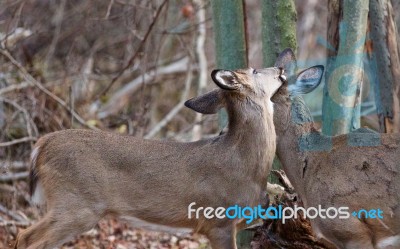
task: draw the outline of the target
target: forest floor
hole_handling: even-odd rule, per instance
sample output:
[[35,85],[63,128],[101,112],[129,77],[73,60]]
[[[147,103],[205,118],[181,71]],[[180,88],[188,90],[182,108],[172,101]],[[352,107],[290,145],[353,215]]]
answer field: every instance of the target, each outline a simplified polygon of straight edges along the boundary
[[[60,249],[186,249],[209,248],[208,240],[203,236],[187,234],[175,235],[166,233],[152,232],[139,229],[135,229],[122,222],[115,219],[101,220],[96,227],[78,237],[74,240],[63,245]],[[10,226],[0,226],[0,248],[4,249],[11,248],[15,241],[15,233],[24,229]]]

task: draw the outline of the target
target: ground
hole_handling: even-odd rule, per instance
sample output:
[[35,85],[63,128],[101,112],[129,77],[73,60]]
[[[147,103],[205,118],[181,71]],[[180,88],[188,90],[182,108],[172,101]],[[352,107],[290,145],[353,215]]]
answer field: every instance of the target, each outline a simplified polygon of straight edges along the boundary
[[[114,219],[101,220],[95,228],[83,234],[74,240],[63,245],[60,249],[186,249],[209,248],[208,241],[204,236],[185,234],[177,235],[147,231],[133,228],[124,223]],[[21,230],[24,228],[17,228],[14,226],[0,226],[0,248],[6,249],[11,247],[14,242],[16,232]]]

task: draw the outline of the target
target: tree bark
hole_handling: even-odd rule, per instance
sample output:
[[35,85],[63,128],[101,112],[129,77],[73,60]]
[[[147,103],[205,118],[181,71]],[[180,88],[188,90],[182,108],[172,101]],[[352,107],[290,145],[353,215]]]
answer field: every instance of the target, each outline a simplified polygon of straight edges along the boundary
[[[264,67],[272,67],[275,63],[276,59],[280,52],[287,48],[291,48],[296,53],[297,48],[296,29],[296,24],[297,16],[294,0],[277,0],[275,1],[262,1],[262,35],[263,57],[263,63]],[[268,182],[275,183],[279,183],[279,178],[272,174],[269,175]],[[275,170],[280,169],[281,165],[278,158],[275,158],[272,167]]]
[[400,108],[399,104],[400,90],[400,66],[398,46],[398,32],[395,21],[394,12],[390,0],[370,0],[370,11],[371,35],[374,49],[371,55],[371,61],[376,63],[375,95],[378,115],[380,123],[380,131],[388,133],[400,132]]
[[[213,17],[213,22],[216,51],[216,68],[233,70],[247,67],[247,59],[245,26],[244,5],[242,0],[212,0]],[[250,248],[250,243],[253,233],[246,231],[240,231],[237,235],[237,244],[239,249]],[[225,127],[227,123],[227,116],[226,111],[221,111],[219,114],[219,126],[221,129]]]
[[280,52],[286,48],[291,48],[295,53],[297,48],[296,31],[296,21],[297,17],[294,0],[276,0],[274,1],[262,1],[262,32],[263,54],[263,61],[264,67],[270,67],[274,65],[276,59]]
[[216,64],[218,68],[231,70],[243,68],[247,66],[247,60],[246,45],[244,21],[243,6],[242,0],[212,0],[213,18],[213,23],[215,39],[216,53]]
[[367,27],[368,7],[369,1],[365,0],[332,0],[329,5],[328,36],[328,42],[331,43],[333,50],[328,52],[331,57],[328,58],[325,78],[325,82],[323,102],[323,133],[327,135],[335,135],[347,133],[360,127],[360,117],[361,89],[364,76],[363,64],[364,48]]
[[[263,58],[263,63],[264,67],[272,67],[275,63],[275,61],[280,52],[286,48],[291,48],[295,53],[297,48],[296,31],[296,24],[297,16],[294,0],[278,0],[276,1],[262,1],[262,36]],[[279,159],[275,158],[272,169],[281,169]],[[278,183],[279,181],[277,177],[270,175],[268,181],[272,183]]]
[[397,31],[399,35],[400,33],[400,12],[399,14],[400,8],[400,1],[396,0],[391,0],[391,2],[393,9],[394,17],[397,28]]
[[[213,24],[215,40],[216,54],[216,64],[217,68],[231,70],[243,68],[247,67],[247,58],[244,15],[244,8],[242,0],[212,0],[213,19]],[[219,112],[219,126],[221,129],[225,127],[227,123],[227,115],[225,110]]]

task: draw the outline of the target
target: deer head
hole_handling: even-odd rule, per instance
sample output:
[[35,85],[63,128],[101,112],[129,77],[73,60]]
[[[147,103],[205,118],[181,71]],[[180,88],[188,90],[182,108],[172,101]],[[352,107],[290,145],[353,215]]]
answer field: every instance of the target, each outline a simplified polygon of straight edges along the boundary
[[265,108],[272,112],[270,99],[282,84],[283,80],[283,71],[278,68],[257,69],[249,68],[234,71],[226,70],[214,70],[211,75],[213,80],[220,88],[193,99],[187,101],[185,105],[195,111],[205,114],[213,114],[218,112],[221,108],[226,107],[230,115],[230,109],[237,107],[254,109],[259,111]]

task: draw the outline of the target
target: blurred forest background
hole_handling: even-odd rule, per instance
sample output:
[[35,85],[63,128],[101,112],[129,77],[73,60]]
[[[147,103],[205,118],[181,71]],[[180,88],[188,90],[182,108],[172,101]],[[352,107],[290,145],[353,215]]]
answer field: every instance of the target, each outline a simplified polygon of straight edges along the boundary
[[[7,248],[14,239],[18,231],[28,226],[40,216],[38,210],[30,207],[27,183],[29,155],[34,142],[46,133],[64,129],[77,128],[98,129],[140,137],[186,141],[196,140],[202,137],[213,136],[219,132],[217,115],[200,116],[183,106],[184,101],[214,87],[209,74],[215,67],[215,50],[211,3],[206,0],[116,0],[103,1],[83,0],[0,0],[0,212],[0,248]],[[170,235],[133,229],[115,220],[103,221],[94,229],[64,247],[71,248],[208,248],[206,238],[187,235]],[[301,65],[325,64],[327,53],[328,0],[296,0],[298,57]],[[249,67],[262,68],[261,21],[260,0],[245,0],[245,7]],[[314,94],[306,97],[307,102],[317,120],[321,118],[322,85]],[[372,127],[379,127],[378,121],[367,115],[375,112],[373,100],[366,103],[363,112],[367,117],[365,121]],[[202,74],[207,76],[204,82]],[[235,29],[230,32],[235,36]]]

